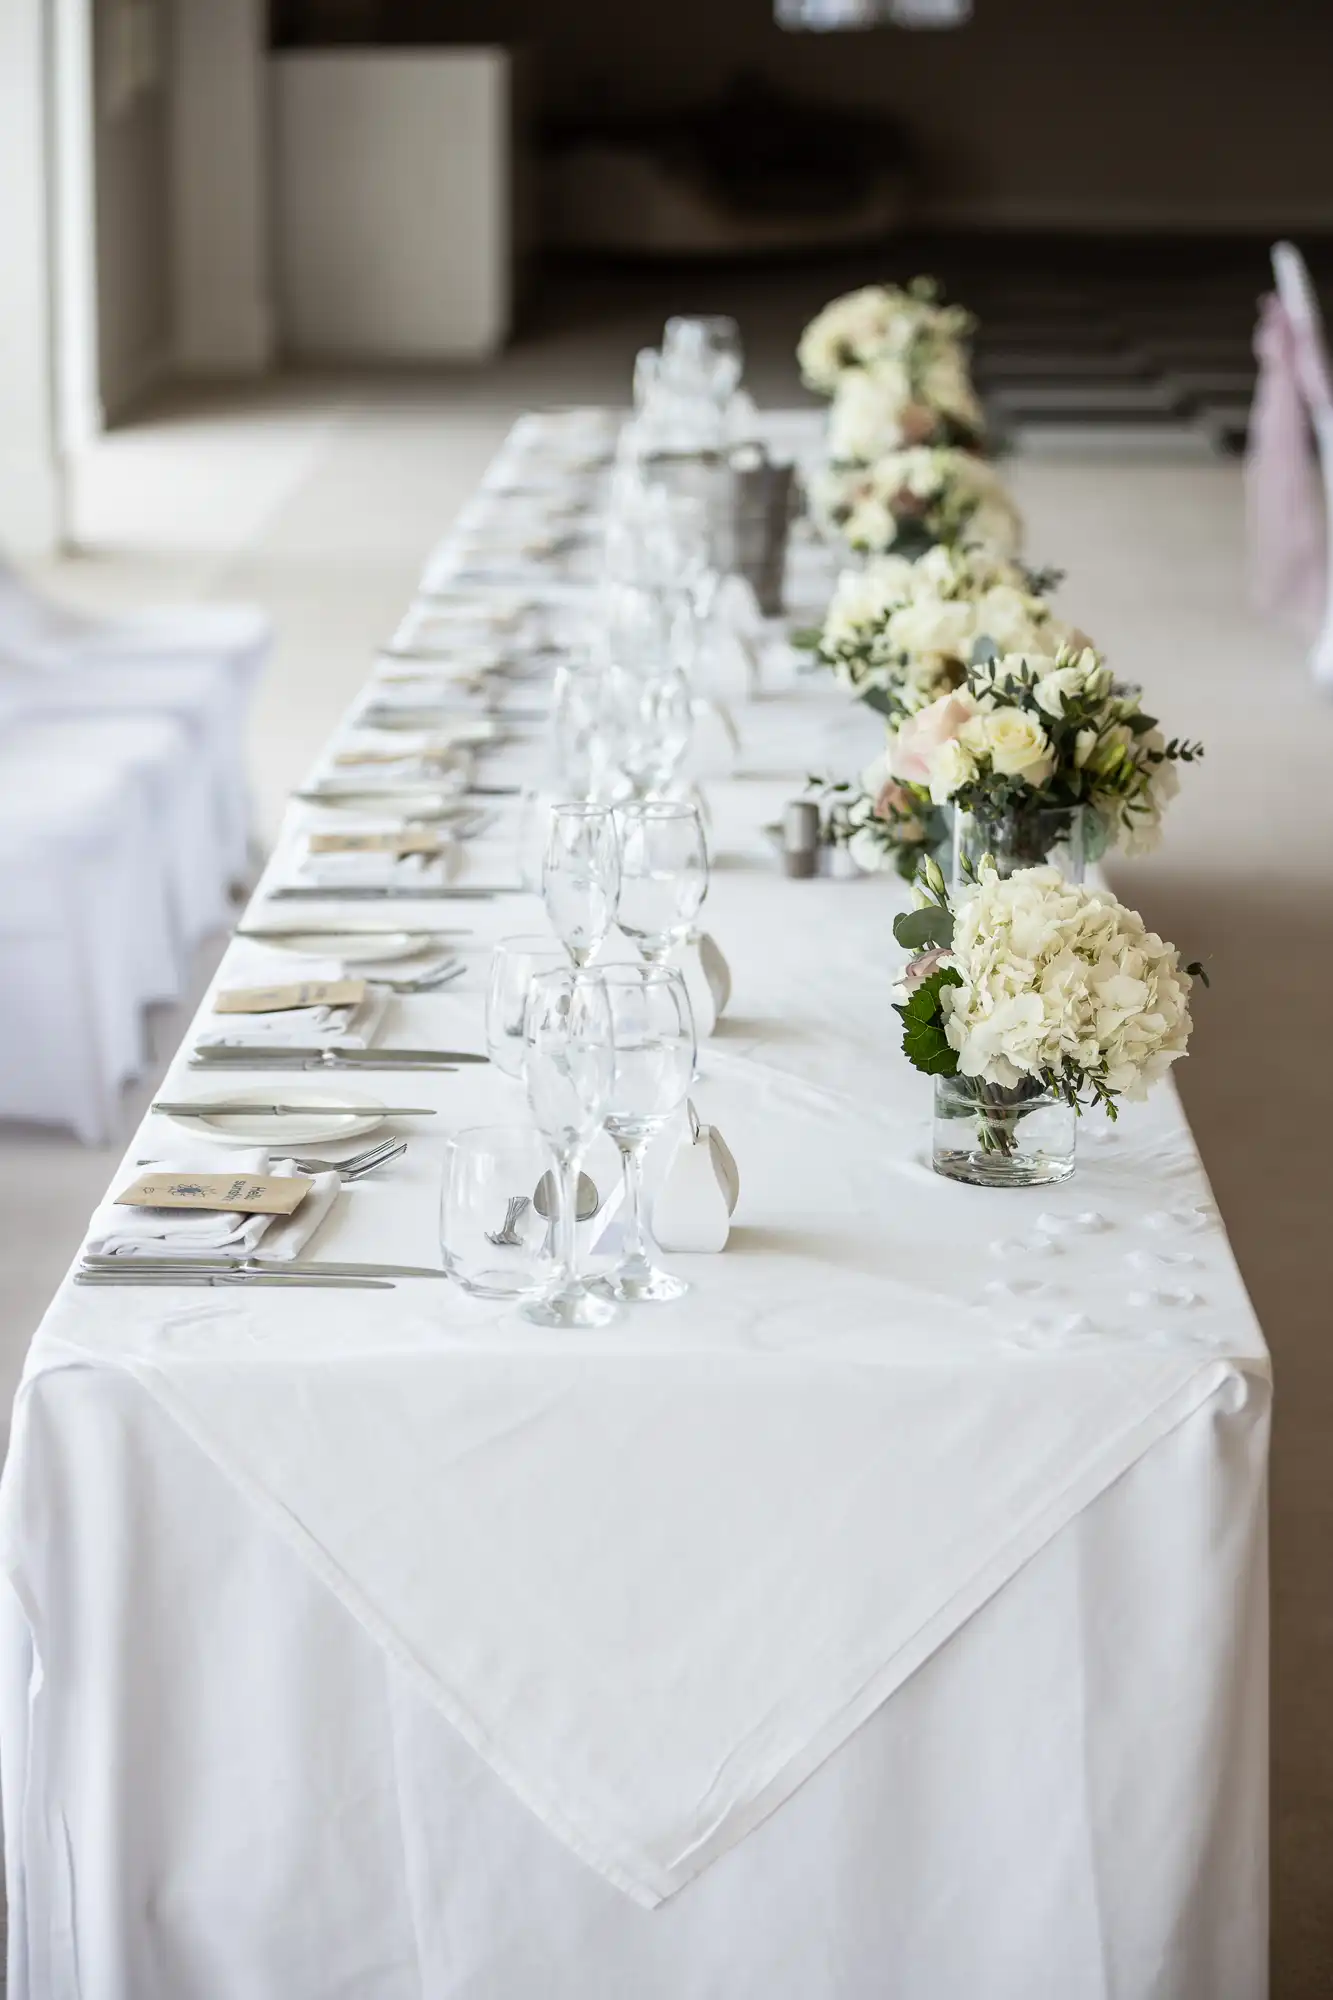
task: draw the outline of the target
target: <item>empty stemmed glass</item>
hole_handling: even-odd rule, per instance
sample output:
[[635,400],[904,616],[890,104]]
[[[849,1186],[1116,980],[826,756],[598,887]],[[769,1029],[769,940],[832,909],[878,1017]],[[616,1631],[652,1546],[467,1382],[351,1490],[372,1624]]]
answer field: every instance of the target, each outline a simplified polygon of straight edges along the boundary
[[613,666],[606,678],[606,724],[615,762],[635,797],[653,796],[665,790],[675,778],[688,751],[694,728],[693,697],[688,679],[678,666],[645,678]]
[[622,1154],[627,1211],[621,1261],[614,1274],[597,1282],[598,1291],[624,1302],[661,1302],[678,1298],[689,1289],[687,1282],[659,1268],[654,1261],[655,1246],[643,1210],[643,1160],[649,1142],[684,1105],[694,1068],[697,1041],[691,1003],[679,972],[656,965],[616,965],[601,974],[608,1002],[614,1070],[604,1124]]
[[648,800],[632,802],[618,809],[621,849],[620,886],[616,917],[619,926],[649,962],[661,963],[689,934],[707,893],[709,872],[706,844],[698,807],[688,801]]
[[557,1281],[546,1297],[523,1308],[525,1316],[539,1324],[558,1327],[602,1326],[615,1314],[614,1303],[593,1295],[578,1276],[577,1193],[581,1160],[606,1116],[614,1075],[609,1004],[602,975],[565,968],[537,975],[531,983],[525,1018],[525,1080],[533,1117],[556,1159],[557,1206],[554,1221]]
[[575,967],[585,967],[604,939],[614,919],[620,874],[618,839],[611,808],[589,803],[562,803],[551,807],[543,867],[543,893],[548,919]]
[[486,1046],[492,1064],[507,1076],[522,1080],[524,1067],[526,1006],[533,978],[541,973],[562,968],[568,963],[565,947],[549,936],[521,935],[502,938],[493,949],[486,998]]

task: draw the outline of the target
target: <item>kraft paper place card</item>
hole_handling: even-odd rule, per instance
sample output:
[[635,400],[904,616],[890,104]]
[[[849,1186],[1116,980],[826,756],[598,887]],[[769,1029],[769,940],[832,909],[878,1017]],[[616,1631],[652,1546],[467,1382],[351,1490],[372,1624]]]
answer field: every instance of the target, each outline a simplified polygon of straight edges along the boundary
[[294,1213],[314,1183],[306,1176],[259,1176],[218,1173],[189,1174],[164,1172],[143,1175],[114,1198],[116,1204],[143,1208],[204,1210],[288,1216]]
[[213,1011],[218,1014],[266,1014],[319,1006],[338,1007],[358,1007],[365,1000],[367,988],[363,979],[344,979],[297,982],[259,987],[231,989],[217,994]]
[[312,854],[378,853],[402,856],[412,855],[437,856],[444,850],[438,833],[422,828],[386,832],[338,833],[314,833],[309,836],[309,849]]

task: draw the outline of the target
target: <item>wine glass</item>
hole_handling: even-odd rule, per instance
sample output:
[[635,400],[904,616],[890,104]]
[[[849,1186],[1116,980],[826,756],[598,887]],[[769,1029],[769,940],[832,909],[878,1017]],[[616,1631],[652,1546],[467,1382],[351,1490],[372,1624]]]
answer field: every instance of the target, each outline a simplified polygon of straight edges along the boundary
[[542,1325],[561,1327],[598,1327],[614,1316],[615,1304],[592,1294],[577,1273],[576,1209],[580,1162],[604,1120],[615,1074],[607,993],[600,974],[564,968],[539,974],[531,983],[525,1017],[525,1080],[533,1118],[556,1158],[555,1285],[545,1298],[524,1307],[524,1316]]
[[441,1193],[440,1232],[443,1265],[449,1276],[467,1292],[488,1299],[536,1299],[549,1289],[554,1271],[546,1226],[535,1205],[536,1192],[550,1170],[551,1152],[541,1134],[529,1126],[508,1125],[462,1129],[447,1141]]
[[616,916],[620,927],[649,962],[661,963],[689,933],[707,894],[709,870],[705,837],[697,805],[687,801],[643,799],[618,808],[621,842],[620,888]]
[[660,1302],[678,1298],[689,1289],[688,1283],[655,1265],[656,1248],[643,1209],[643,1157],[651,1140],[684,1104],[695,1066],[696,1034],[691,1004],[681,974],[672,969],[650,964],[609,966],[602,974],[609,1009],[614,1068],[605,1124],[622,1155],[627,1209],[622,1258],[614,1274],[598,1283],[598,1291],[624,1302]]
[[486,998],[486,1043],[491,1062],[507,1076],[523,1079],[525,1011],[532,979],[540,973],[561,968],[568,963],[565,947],[548,935],[516,935],[499,940],[492,955]]
[[576,968],[585,966],[603,941],[613,921],[619,884],[619,849],[613,813],[609,807],[590,803],[562,803],[551,807],[543,866],[543,893],[548,919]]
[[697,371],[707,381],[708,391],[719,403],[725,403],[739,386],[743,372],[743,346],[738,322],[729,315],[677,316],[667,319],[661,355],[668,368],[675,362]]
[[613,757],[636,799],[664,792],[678,772],[688,750],[694,729],[693,695],[687,677],[678,667],[644,678],[613,667],[606,681],[607,729],[613,741],[608,754]]

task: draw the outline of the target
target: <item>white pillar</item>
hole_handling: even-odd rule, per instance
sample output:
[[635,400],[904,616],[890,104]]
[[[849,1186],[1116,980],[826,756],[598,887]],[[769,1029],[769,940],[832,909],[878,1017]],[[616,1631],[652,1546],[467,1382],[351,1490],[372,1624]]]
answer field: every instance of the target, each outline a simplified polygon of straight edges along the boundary
[[27,553],[50,552],[61,540],[64,515],[63,478],[57,439],[54,319],[55,263],[52,158],[50,49],[53,31],[48,0],[4,0],[0,7],[0,240],[5,264],[0,284],[0,548]]
[[266,8],[262,0],[173,0],[170,146],[176,366],[181,372],[198,376],[262,373],[273,360],[275,340],[270,281]]

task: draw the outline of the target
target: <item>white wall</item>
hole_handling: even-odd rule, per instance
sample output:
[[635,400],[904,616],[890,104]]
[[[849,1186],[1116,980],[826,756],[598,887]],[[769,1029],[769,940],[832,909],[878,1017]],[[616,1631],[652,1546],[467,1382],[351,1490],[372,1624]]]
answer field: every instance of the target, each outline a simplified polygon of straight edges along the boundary
[[53,325],[54,257],[47,177],[48,111],[46,52],[51,25],[45,0],[0,0],[0,279],[0,549],[23,552],[49,550],[58,540],[62,516],[62,489],[56,438]]
[[513,263],[510,58],[503,49],[338,49],[286,52],[273,59],[275,264],[280,344],[284,353],[297,359],[418,362],[479,359],[498,351],[509,331]]

